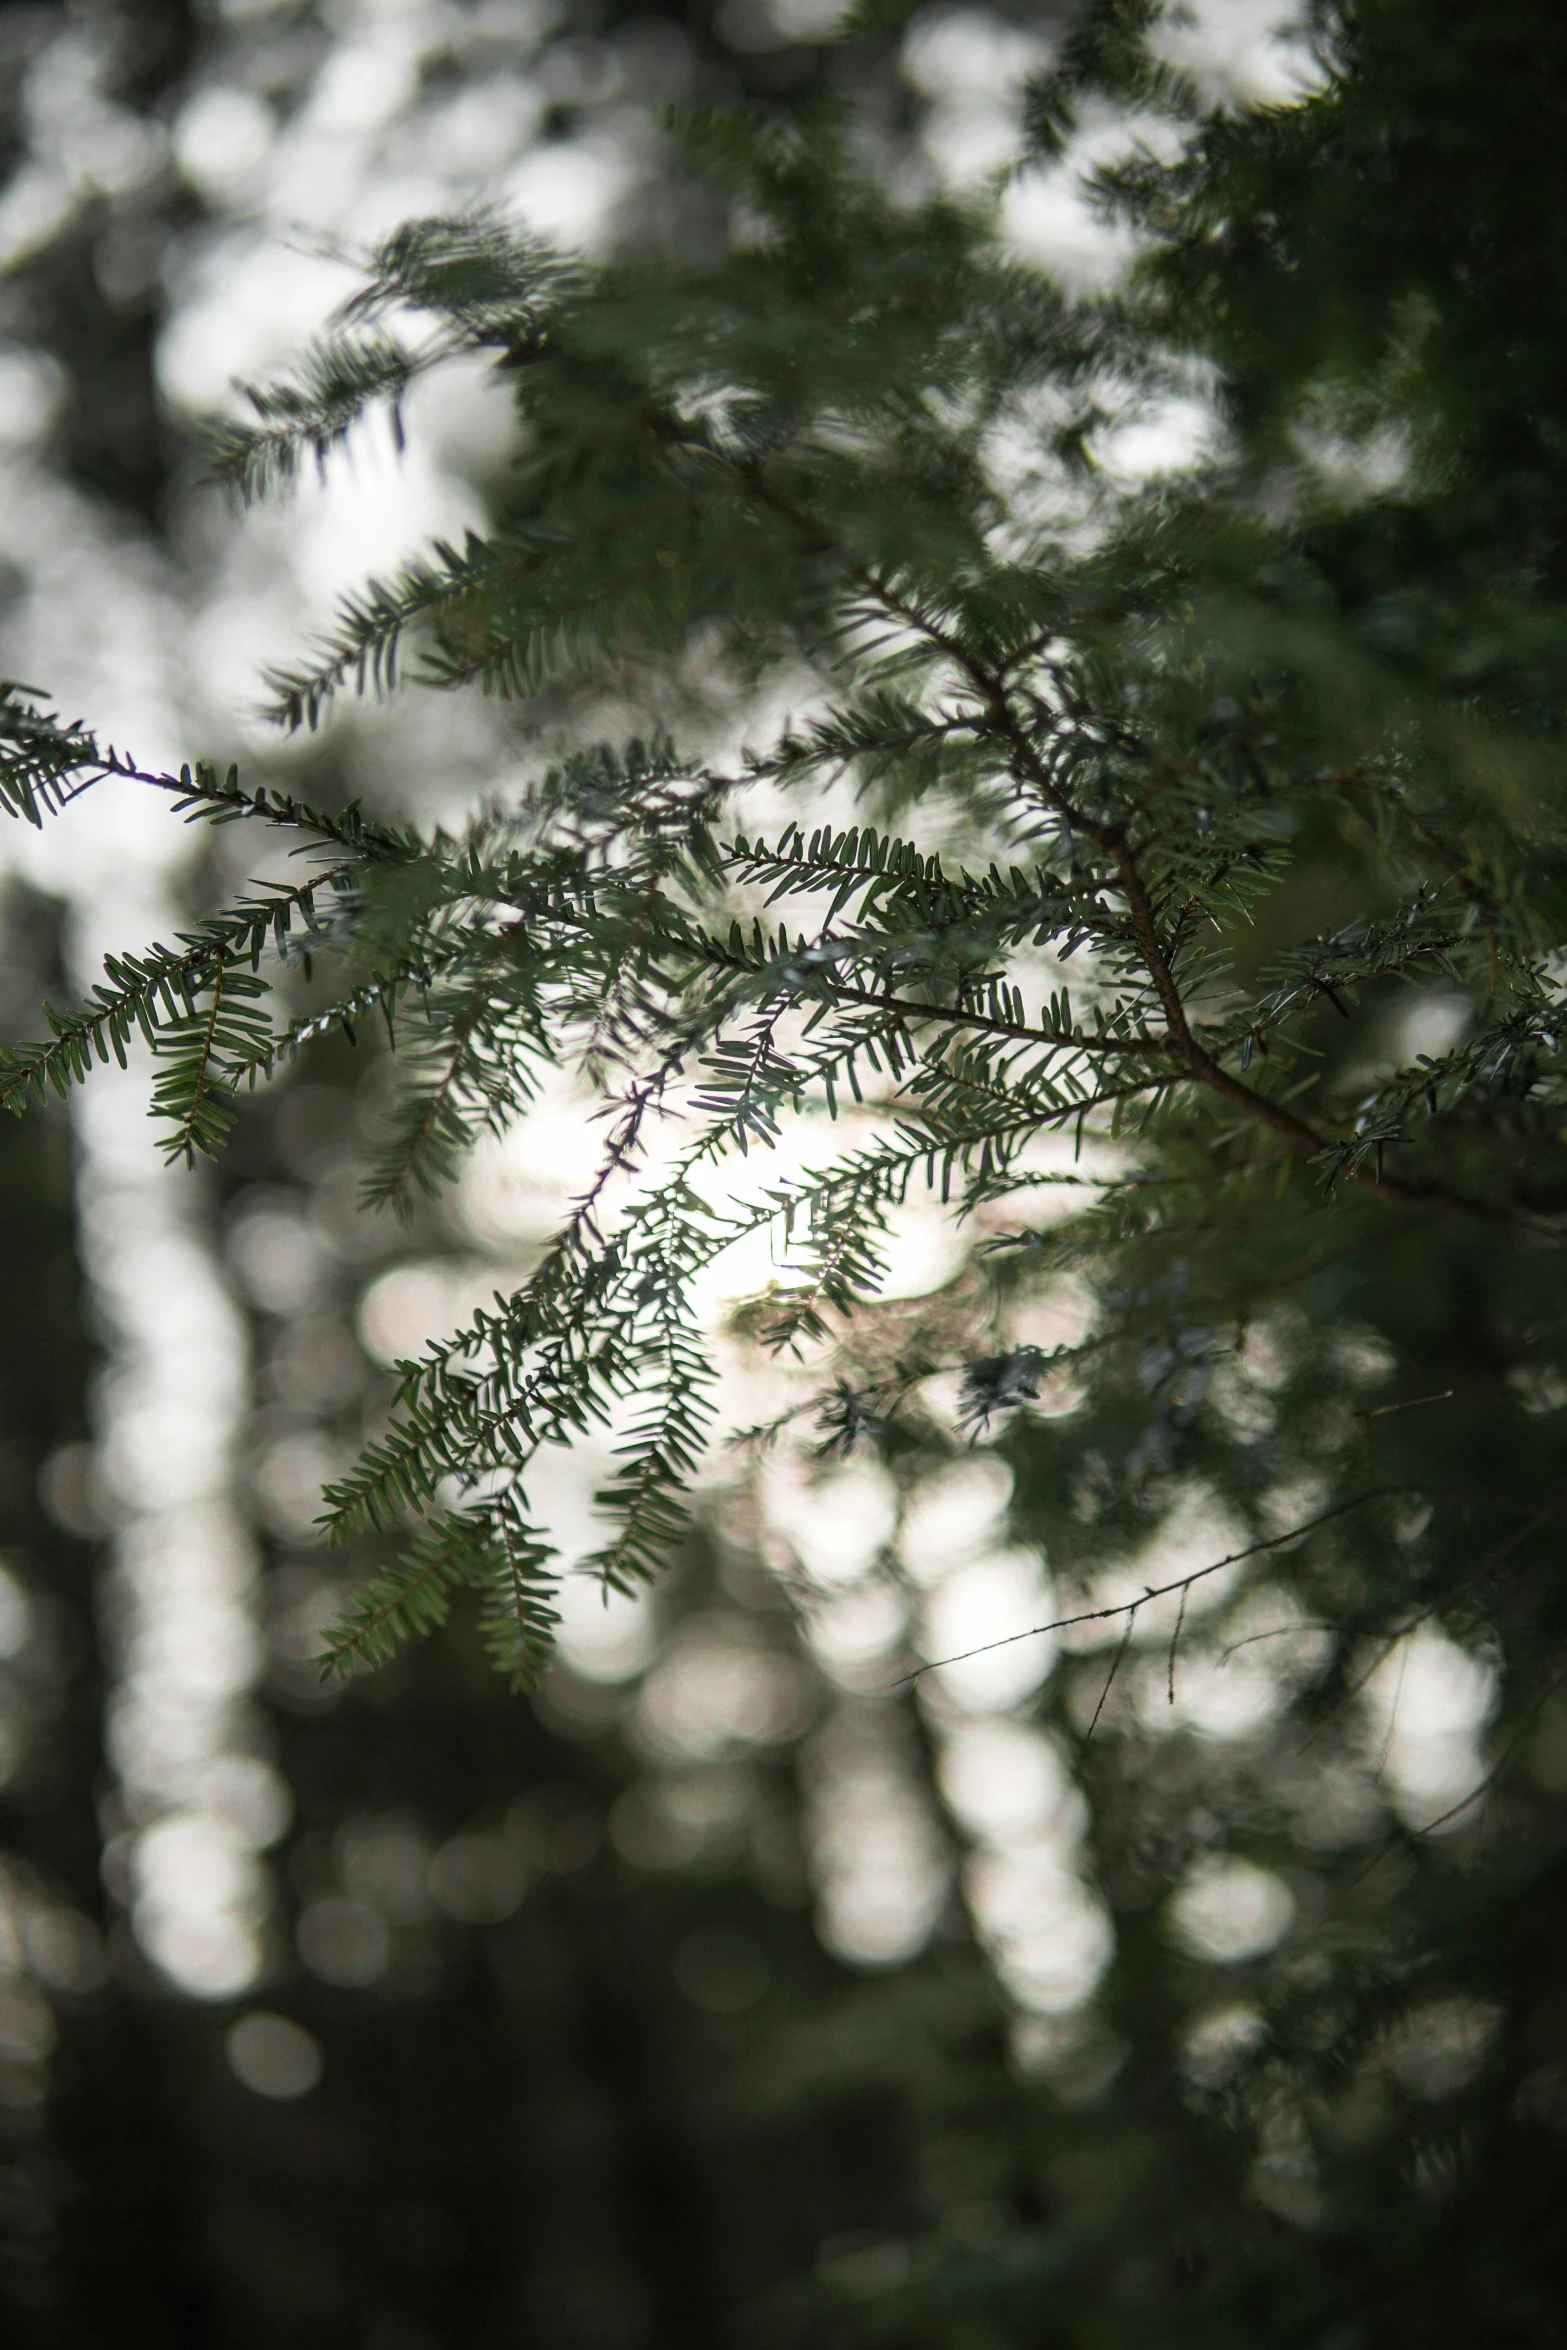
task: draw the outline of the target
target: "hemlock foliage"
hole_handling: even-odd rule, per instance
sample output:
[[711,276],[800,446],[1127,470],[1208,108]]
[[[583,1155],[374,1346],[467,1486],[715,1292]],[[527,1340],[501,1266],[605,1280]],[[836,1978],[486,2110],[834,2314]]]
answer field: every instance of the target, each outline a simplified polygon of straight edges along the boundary
[[[748,1230],[785,1233],[790,1274],[748,1317],[758,1341],[816,1365],[823,1452],[952,1446],[923,1390],[960,1371],[962,1426],[1011,1462],[1018,1518],[1111,1638],[1088,1693],[1070,1676],[1049,1704],[1081,1743],[1119,1951],[1104,2003],[1123,2069],[1111,2120],[986,2123],[974,2194],[1008,2215],[999,2251],[935,2247],[869,2320],[898,2343],[1029,2341],[1047,2295],[1054,2341],[1428,2341],[1452,2321],[1507,2342],[1560,2339],[1557,1694],[1567,1675],[1559,1557],[1567,898],[1559,743],[1566,671],[1560,235],[1539,126],[1567,91],[1567,35],[1546,11],[1375,0],[1312,11],[1317,90],[1278,111],[1214,109],[1159,52],[1159,10],[1107,0],[1028,95],[1030,135],[1047,161],[1107,94],[1170,132],[1101,175],[1101,202],[1138,225],[1145,258],[1113,297],[1076,301],[1004,250],[986,208],[889,195],[831,115],[780,131],[725,118],[688,127],[697,161],[731,187],[742,232],[722,263],[588,269],[489,219],[418,223],[384,245],[330,339],[216,442],[217,469],[244,497],[272,493],[447,358],[485,353],[514,393],[526,440],[500,521],[363,590],[310,660],[273,681],[280,721],[313,727],[338,693],[418,682],[526,697],[703,672],[768,707],[784,674],[807,710],[728,760],[648,737],[567,753],[459,839],[312,809],[205,769],[141,778],[187,817],[297,834],[306,870],[121,963],[0,1077],[13,1108],[147,1039],[171,1152],[189,1159],[221,1142],[235,1094],[331,1026],[383,1021],[409,1082],[373,1188],[392,1207],[441,1182],[564,1064],[603,1094],[603,1169],[522,1290],[404,1370],[395,1420],[327,1499],[339,1536],[414,1526],[334,1639],[338,1659],[380,1660],[477,1590],[498,1662],[527,1682],[549,1657],[553,1551],[526,1498],[530,1461],[599,1422],[622,1430],[597,1573],[624,1590],[657,1572],[715,1415],[691,1285]],[[1497,1676],[1490,1777],[1448,1808],[1365,1830],[1348,1799],[1355,1697],[1385,1658],[1438,1625]],[[1293,1870],[1310,1931],[1176,2081],[1184,2002],[1147,1912],[1194,1855],[1226,1843]],[[1161,1778],[1125,1689],[1152,1656],[1175,1696],[1188,1604],[1237,1641],[1308,1632],[1285,1732],[1227,1772],[1191,1744]],[[0,790],[34,823],[105,774],[141,772],[18,686],[5,697]],[[924,1314],[875,1306],[890,1219],[923,1186],[985,1232],[963,1280]],[[824,1170],[737,1191],[714,1171],[792,1124],[865,1101],[877,1122]],[[1241,1534],[1135,1596],[1094,1585],[1198,1492]],[[1213,409],[1208,454],[1149,482],[1115,473],[1113,426],[1197,398]],[[1409,2021],[1416,1993],[1493,2059],[1472,2093],[1431,2089]],[[1028,1307],[1070,1273],[1093,1300],[1086,1336],[1028,1343]],[[275,974],[306,953],[342,971],[335,1009],[296,1016]]]
[[[458,840],[322,812],[203,768],[144,778],[185,817],[284,829],[316,850],[301,880],[260,888],[169,948],[112,961],[91,1002],[10,1059],[3,1096],[15,1108],[146,1038],[171,1155],[189,1160],[222,1142],[233,1096],[329,1026],[381,1015],[411,1078],[372,1190],[392,1206],[451,1176],[466,1144],[525,1108],[540,1069],[577,1065],[610,1113],[602,1174],[522,1292],[406,1373],[396,1424],[330,1498],[337,1533],[420,1519],[410,1557],[368,1592],[340,1652],[379,1658],[477,1585],[503,1662],[526,1679],[548,1652],[550,1544],[524,1499],[528,1460],[636,1399],[599,1573],[622,1588],[655,1571],[706,1435],[708,1375],[683,1291],[746,1228],[786,1223],[797,1279],[759,1318],[768,1345],[828,1344],[875,1291],[887,1214],[922,1184],[964,1212],[1073,1177],[1026,1163],[1041,1135],[1113,1140],[1124,1170],[1058,1223],[1014,1236],[1030,1267],[1118,1267],[1088,1350],[1107,1366],[1169,1322],[1170,1281],[1127,1277],[1224,1233],[1206,1325],[1241,1324],[1302,1253],[1363,1246],[1369,1220],[1474,1219],[1549,1241],[1559,1192],[1561,842],[1548,791],[1556,675],[1532,549],[1509,545],[1473,580],[1356,577],[1466,496],[1442,374],[1417,397],[1374,341],[1266,394],[1326,434],[1406,433],[1397,485],[1352,502],[1249,416],[1267,403],[1238,367],[1230,443],[1200,471],[1121,488],[1087,454],[1111,369],[1144,410],[1192,380],[1196,320],[1227,358],[1238,284],[1259,309],[1287,251],[1201,284],[1195,264],[1335,139],[1362,95],[1351,70],[1284,117],[1197,117],[1183,161],[1108,174],[1107,190],[1163,235],[1144,289],[1088,306],[1006,257],[981,209],[896,203],[858,170],[832,117],[781,133],[718,117],[692,127],[693,149],[748,210],[752,232],[720,267],[587,271],[493,219],[416,223],[383,245],[330,337],[214,440],[217,471],[246,498],[275,491],[446,358],[486,353],[512,387],[529,439],[504,521],[367,586],[308,664],[273,679],[280,722],[313,726],[343,687],[391,689],[406,659],[419,682],[521,695],[669,660],[694,644],[742,677],[803,652],[824,681],[821,707],[724,767],[658,739],[574,752]],[[832,1114],[870,1089],[892,1130],[745,1209],[713,1206],[701,1174],[810,1106]],[[5,698],[5,801],[31,823],[127,762],[14,687]],[[1317,1041],[1324,1013],[1395,1002],[1400,985],[1473,1006],[1462,1040],[1345,1075]],[[1136,64],[1125,12],[1107,12],[1033,96],[1045,144],[1086,77],[1186,114],[1185,84]],[[1256,957],[1254,915],[1307,861],[1352,867],[1360,886],[1342,921]],[[271,970],[303,949],[337,956],[346,984],[333,1012],[280,1020]],[[978,1358],[966,1390],[979,1427],[1071,1356]],[[616,1211],[655,1126],[678,1107],[690,1144]],[[798,814],[752,838],[734,810],[759,783],[782,787]],[[863,820],[819,823],[812,803],[845,770],[861,780]],[[1417,376],[1426,344],[1402,287],[1386,304]],[[1280,355],[1266,317],[1248,343],[1254,371]]]

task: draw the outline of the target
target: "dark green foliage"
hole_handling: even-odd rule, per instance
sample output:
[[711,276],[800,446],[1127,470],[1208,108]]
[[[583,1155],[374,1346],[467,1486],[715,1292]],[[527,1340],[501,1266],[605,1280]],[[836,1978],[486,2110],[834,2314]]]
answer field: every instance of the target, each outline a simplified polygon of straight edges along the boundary
[[[996,475],[995,443],[1113,357],[1158,390],[1168,363],[1131,357],[1124,309],[1074,310],[1001,257],[978,213],[894,208],[854,171],[832,120],[787,135],[704,121],[694,145],[767,225],[721,267],[584,273],[483,219],[410,228],[381,248],[340,329],[289,384],[255,394],[259,425],[220,433],[218,469],[249,494],[328,454],[366,406],[398,397],[412,370],[456,350],[493,350],[529,427],[512,506],[499,526],[351,602],[317,665],[280,682],[282,719],[313,724],[344,681],[389,687],[404,633],[423,629],[424,677],[512,692],[660,657],[716,626],[742,668],[799,646],[826,667],[823,711],[727,769],[658,743],[576,753],[463,839],[423,839],[244,792],[205,770],[148,779],[188,815],[295,829],[330,861],[232,908],[170,950],[113,965],[94,1005],[12,1057],[14,1099],[71,1082],[141,1029],[162,1061],[156,1104],[187,1159],[226,1132],[232,1095],[324,1024],[272,1025],[263,949],[340,949],[351,976],[337,1019],[381,1007],[412,1085],[372,1184],[384,1202],[449,1178],[466,1143],[525,1107],[538,1071],[572,1060],[606,1093],[610,1138],[601,1177],[523,1290],[404,1374],[395,1423],[328,1499],[340,1535],[420,1517],[429,1527],[343,1630],[341,1654],[374,1657],[440,1618],[460,1585],[486,1592],[499,1655],[526,1678],[548,1650],[548,1537],[527,1516],[525,1472],[537,1448],[630,1412],[601,1571],[617,1585],[652,1572],[711,1420],[688,1283],[745,1229],[782,1224],[797,1270],[758,1325],[774,1346],[824,1345],[877,1286],[886,1217],[918,1182],[969,1214],[1054,1176],[1020,1162],[1042,1134],[1095,1132],[1133,1154],[1138,1170],[1010,1264],[1116,1264],[1091,1349],[1107,1375],[1163,1321],[1170,1254],[1228,1230],[1204,1324],[1246,1320],[1261,1269],[1355,1245],[1369,1207],[1551,1230],[1564,1076],[1553,957],[1562,931],[1562,838],[1539,755],[1553,692],[1549,612],[1535,599],[1529,704],[1389,658],[1335,595],[1334,568],[1357,514],[1281,533],[1223,481],[1092,500],[1090,532],[1064,478],[1052,512]],[[1437,979],[1474,1007],[1463,1041],[1343,1089],[1320,1044],[1321,1021]],[[885,1129],[820,1175],[715,1206],[702,1175],[789,1116],[872,1095]],[[741,831],[745,789],[768,780],[804,795],[845,769],[890,806],[945,795],[947,850],[862,823]],[[6,802],[31,819],[123,763],[13,689],[7,700]],[[1252,955],[1303,860],[1354,869],[1345,922]],[[1246,132],[1220,119],[1163,182],[1181,226]],[[968,1375],[975,1419],[1027,1398],[1031,1376],[1008,1358]],[[679,1108],[693,1129],[686,1153],[633,1187],[654,1127]],[[1116,12],[1067,61],[1126,81]],[[392,324],[409,307],[437,323],[421,356],[397,359]],[[1321,1197],[1348,1184],[1362,1199],[1322,1229]],[[1190,297],[1178,235],[1167,281]],[[1075,1009],[1061,966],[1084,969]]]
[[[53,1090],[62,1095],[112,1055],[124,1068],[129,1044],[139,1033],[158,1062],[154,1113],[170,1124],[166,1154],[189,1163],[218,1146],[231,1131],[233,1090],[272,1070],[321,1030],[318,1018],[274,1030],[266,1005],[272,986],[258,975],[265,949],[285,958],[297,950],[295,927],[302,924],[306,945],[332,937],[318,915],[316,898],[323,893],[345,906],[366,860],[415,858],[419,844],[385,828],[366,826],[354,808],[328,818],[283,796],[244,793],[232,768],[224,781],[210,768],[183,769],[178,776],[144,774],[76,726],[60,728],[24,689],[8,685],[0,698],[6,756],[1,786],[8,809],[36,824],[105,775],[127,776],[168,794],[184,816],[222,823],[241,818],[311,834],[311,845],[336,846],[338,861],[315,866],[299,884],[273,884],[181,938],[179,952],[158,945],[140,955],[110,957],[89,1005],[66,1015],[45,1004],[48,1042],[0,1047],[0,1103],[17,1115]],[[389,974],[376,976],[368,1000],[390,1005],[399,982]],[[356,1006],[344,1003],[333,1016],[347,1022]]]

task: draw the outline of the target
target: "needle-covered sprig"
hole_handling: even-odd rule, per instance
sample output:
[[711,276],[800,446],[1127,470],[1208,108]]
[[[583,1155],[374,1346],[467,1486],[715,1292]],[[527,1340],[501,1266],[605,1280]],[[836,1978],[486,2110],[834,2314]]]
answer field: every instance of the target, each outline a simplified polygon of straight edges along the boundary
[[[168,945],[112,959],[90,996],[0,1063],[0,1097],[13,1109],[144,1043],[169,1151],[188,1163],[222,1144],[236,1095],[324,1032],[380,1017],[406,1082],[367,1181],[392,1209],[452,1179],[476,1136],[503,1131],[562,1069],[602,1101],[603,1163],[525,1284],[400,1372],[394,1417],[326,1498],[340,1539],[404,1534],[332,1640],[337,1662],[377,1662],[475,1591],[497,1660],[526,1681],[549,1657],[557,1554],[527,1495],[539,1452],[608,1428],[619,1450],[594,1571],[630,1591],[668,1555],[717,1424],[715,1378],[695,1299],[711,1266],[744,1238],[770,1230],[786,1270],[745,1326],[816,1370],[825,1444],[883,1441],[937,1353],[861,1365],[898,1217],[918,1192],[975,1224],[958,1420],[973,1435],[1032,1409],[1051,1377],[1135,1374],[1173,1428],[1214,1358],[1213,1330],[1245,1315],[1284,1257],[1362,1246],[1368,1219],[1451,1217],[1548,1236],[1567,1097],[1559,955],[1567,929],[1562,827],[1539,783],[1549,632],[1535,632],[1535,701],[1512,710],[1384,653],[1334,589],[1330,553],[1207,470],[1145,490],[1115,486],[1061,423],[1092,408],[1109,368],[1146,397],[1185,377],[1152,293],[1077,304],[1003,252],[983,206],[889,197],[830,116],[787,131],[706,121],[693,143],[750,223],[725,260],[587,267],[487,216],[414,223],[367,257],[365,283],[316,349],[214,437],[216,470],[246,497],[276,492],[451,357],[487,355],[518,408],[521,450],[494,523],[348,598],[317,654],[276,681],[282,723],[316,726],[347,690],[391,692],[407,678],[522,697],[613,677],[617,692],[698,648],[727,675],[813,676],[794,713],[724,762],[664,737],[576,747],[456,836],[312,808],[201,767],[146,774],[18,687],[0,697],[0,802],[36,825],[112,775],[162,792],[185,819],[286,830],[304,854],[299,879],[258,885]],[[1035,136],[1048,146],[1091,71],[1189,118],[1191,90],[1137,58],[1141,17],[1103,9],[1034,103]],[[1094,1285],[1099,1322],[1081,1345],[1002,1344],[1009,1300],[1067,1267]],[[283,971],[302,950],[342,972],[330,1007],[279,1018]],[[1329,914],[1281,938],[1271,911],[1326,863],[1349,876]],[[1436,1053],[1384,1041],[1434,988],[1467,1024]],[[843,1119],[843,1147],[780,1172],[778,1146]],[[1169,1269],[1204,1248],[1205,1281]]]

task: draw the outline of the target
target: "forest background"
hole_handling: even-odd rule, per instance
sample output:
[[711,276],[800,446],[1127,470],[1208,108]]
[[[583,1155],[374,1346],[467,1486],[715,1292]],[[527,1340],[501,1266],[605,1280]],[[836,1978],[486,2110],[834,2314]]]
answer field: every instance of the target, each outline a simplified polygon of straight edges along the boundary
[[[1165,1626],[1132,1654],[1119,1619],[995,1649],[899,1690],[909,1663],[1002,1641],[1055,1613],[1028,1427],[1053,1421],[1078,1459],[1077,1523],[1108,1508],[1069,1388],[1029,1396],[1009,1442],[970,1445],[954,1403],[889,1460],[784,1443],[713,1467],[693,1534],[652,1602],[570,1595],[559,1663],[529,1705],[507,1694],[461,1626],[421,1658],[324,1686],[313,1662],[345,1573],[317,1541],[317,1498],[384,1405],[390,1366],[522,1273],[592,1163],[579,1104],[550,1100],[405,1233],[358,1205],[359,1161],[385,1105],[375,1060],[332,1043],[290,1083],[257,1096],[208,1179],[157,1170],[137,1075],[6,1134],[6,1878],[4,2276],[18,2325],[42,2341],[687,2343],[1425,2339],[1454,2296],[1500,2340],[1554,2340],[1556,2073],[1548,1950],[1561,1740],[1549,1673],[1509,1720],[1489,1583],[1461,1622],[1425,1610],[1362,1658],[1326,1729],[1291,1714],[1315,1630],[1277,1598],[1167,1675]],[[355,281],[343,248],[484,195],[573,246],[712,250],[723,221],[660,127],[669,102],[745,98],[774,117],[837,90],[892,174],[973,189],[1022,152],[1022,93],[1066,29],[1049,15],[940,14],[842,48],[807,7],[725,5],[714,20],[544,18],[513,8],[0,11],[16,70],[6,237],[7,666],[148,760],[233,751],[253,778],[427,822],[460,820],[520,753],[514,714],[470,701],[357,705],[289,748],[249,715],[260,661],[289,655],[340,594],[433,536],[481,523],[510,456],[509,420],[474,373],[415,396],[402,453],[373,437],[290,507],[233,516],[203,480],[194,419],[288,356]],[[1490,1388],[1440,1419],[1480,1357],[1527,1437],[1563,1400],[1535,1324],[1509,1350],[1484,1323],[1496,1262],[1433,1244],[1387,1264],[1380,1291],[1334,1281],[1225,1350],[1170,1309],[1171,1361],[1149,1370],[1170,1445],[1208,1408],[1228,1445],[1265,1441],[1284,1388],[1311,1431],[1268,1475],[1280,1531],[1346,1443],[1385,1480],[1504,1441]],[[19,1037],[113,951],[168,931],[245,875],[241,847],[181,837],[127,795],[11,854],[6,1027]],[[1077,185],[1129,146],[1126,99],[1089,109],[1003,199],[1010,243],[1076,293],[1114,286],[1136,245]],[[1173,27],[1170,54],[1220,109],[1298,97],[1312,61],[1265,10],[1246,5]],[[1223,1550],[1229,1520],[1167,1482],[1157,1532],[1094,1589],[1108,1607]],[[1124,483],[1195,459],[1207,414],[1199,398],[1096,421],[1095,464]],[[889,1295],[963,1302],[969,1246],[933,1206],[896,1222]],[[1358,1919],[1400,1902],[1411,1924],[1349,2030],[1321,1994],[1321,1952],[1365,1969],[1364,1937],[1341,1926],[1346,1888]],[[1456,1043],[1464,1007],[1439,991],[1413,1012],[1374,1001],[1354,1038],[1367,1066]],[[609,1456],[582,1446],[544,1501],[581,1538]],[[1029,1344],[1069,1341],[1086,1307],[1066,1283]],[[1524,1812],[1475,1801],[1510,1754]],[[709,1301],[714,1326],[768,1266],[764,1255]],[[1522,1818],[1528,1864],[1494,1881]],[[765,1418],[773,1387],[730,1356]],[[1418,1545],[1418,1510],[1378,1539]]]

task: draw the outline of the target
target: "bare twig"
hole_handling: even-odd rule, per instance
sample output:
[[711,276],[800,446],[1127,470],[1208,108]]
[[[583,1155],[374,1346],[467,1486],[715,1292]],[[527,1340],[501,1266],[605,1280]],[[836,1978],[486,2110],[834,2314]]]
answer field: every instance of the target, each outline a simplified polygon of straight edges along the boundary
[[1129,1613],[1125,1632],[1110,1666],[1110,1670],[1084,1737],[1084,1748],[1089,1744],[1110,1694],[1112,1686],[1132,1640],[1138,1603],[1134,1603]]
[[1175,1667],[1179,1640],[1184,1623],[1190,1590],[1182,1589],[1180,1601],[1168,1655],[1167,1680],[1168,1703],[1173,1708],[1175,1701]]
[[1187,1593],[1197,1582],[1246,1559],[1290,1545],[1322,1527],[1375,1500],[1413,1494],[1428,1496],[1434,1489],[1426,1485],[1403,1483],[1368,1488],[1280,1535],[1259,1540],[1168,1583],[1147,1589],[1138,1600],[1071,1614],[948,1657],[927,1661],[892,1684],[895,1688],[913,1683],[925,1674],[1022,1641],[1086,1623],[1116,1620],[1125,1615],[1134,1615],[1152,1601],[1175,1592]]

